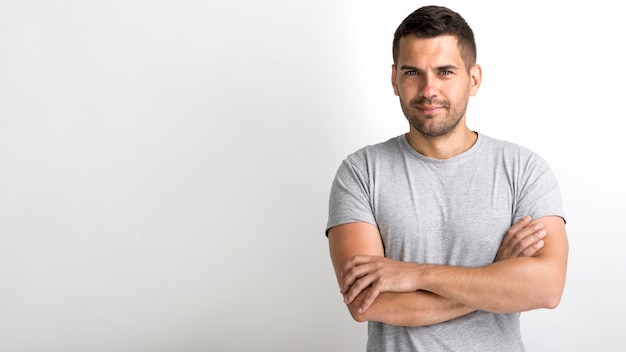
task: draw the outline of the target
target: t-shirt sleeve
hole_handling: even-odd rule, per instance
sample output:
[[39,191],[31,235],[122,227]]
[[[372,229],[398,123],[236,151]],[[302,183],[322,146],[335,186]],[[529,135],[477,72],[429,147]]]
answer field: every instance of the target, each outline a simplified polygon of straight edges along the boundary
[[355,222],[364,222],[376,225],[370,200],[370,184],[367,172],[355,165],[355,160],[348,158],[343,161],[339,167],[332,184],[329,200],[329,211],[328,220],[326,228],[326,236],[329,229],[338,225]]
[[565,217],[560,190],[558,183],[552,171],[546,161],[537,154],[532,153],[523,167],[520,174],[519,187],[517,191],[517,201],[515,205],[514,222],[528,214],[533,219],[549,216],[557,216],[562,217],[565,221]]

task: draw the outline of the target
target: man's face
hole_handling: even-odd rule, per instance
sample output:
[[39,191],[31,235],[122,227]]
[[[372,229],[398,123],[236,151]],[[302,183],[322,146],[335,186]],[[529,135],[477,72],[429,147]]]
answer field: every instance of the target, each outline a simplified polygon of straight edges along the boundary
[[458,47],[456,38],[452,36],[442,36],[426,39],[409,35],[400,39],[397,64],[392,67],[392,83],[395,94],[399,96],[402,109],[412,128],[423,135],[430,137],[441,137],[449,134],[458,126],[460,121],[464,120],[469,97],[475,95],[480,84],[481,72],[479,65],[472,67],[468,73]]

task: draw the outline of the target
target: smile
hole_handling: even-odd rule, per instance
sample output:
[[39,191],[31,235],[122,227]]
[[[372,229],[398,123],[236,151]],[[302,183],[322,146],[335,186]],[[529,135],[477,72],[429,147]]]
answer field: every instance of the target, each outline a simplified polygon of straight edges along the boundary
[[437,112],[442,109],[444,108],[440,106],[418,106],[418,109],[422,111],[423,113],[428,114],[433,114]]

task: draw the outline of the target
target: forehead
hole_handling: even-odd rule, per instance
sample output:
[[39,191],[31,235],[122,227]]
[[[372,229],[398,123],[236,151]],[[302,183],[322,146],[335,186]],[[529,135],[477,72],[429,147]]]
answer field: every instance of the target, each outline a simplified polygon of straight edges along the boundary
[[411,64],[415,65],[421,63],[434,63],[438,65],[451,64],[461,65],[463,62],[456,37],[447,35],[430,38],[420,38],[414,35],[408,35],[401,38],[399,42],[398,64]]

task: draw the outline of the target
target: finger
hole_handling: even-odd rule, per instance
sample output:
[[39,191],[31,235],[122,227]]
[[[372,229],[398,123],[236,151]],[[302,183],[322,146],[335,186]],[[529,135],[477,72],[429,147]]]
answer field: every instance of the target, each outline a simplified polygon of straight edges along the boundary
[[371,258],[368,256],[354,256],[347,261],[342,269],[340,273],[340,292],[344,293],[355,280],[362,276],[359,272],[361,272],[363,268],[358,269],[361,266],[368,263]]
[[508,245],[511,240],[514,240],[514,236],[519,232],[529,225],[532,219],[529,215],[525,215],[512,226],[507,231],[503,240],[502,245],[504,246]]
[[520,253],[520,256],[527,257],[531,257],[537,254],[541,249],[544,245],[544,241],[542,240],[538,240],[531,245]]
[[343,294],[347,293],[347,292],[356,281],[370,273],[371,269],[369,263],[365,263],[354,267],[349,270],[341,280],[341,287],[340,292]]
[[539,241],[540,241],[545,237],[546,233],[541,224],[536,224],[529,227],[533,232],[528,232],[529,229],[525,229],[523,235],[521,231],[519,237],[516,241],[517,241],[513,246],[510,253],[511,257],[515,257],[522,256],[531,257],[543,246],[543,242],[538,248],[537,246]]
[[[495,261],[499,261],[513,258],[521,256],[525,256],[529,257],[534,255],[541,247],[536,247],[538,241],[545,237],[544,225],[541,223],[531,223],[520,229],[519,226],[512,227],[508,232],[499,249],[496,256]],[[524,224],[528,219],[521,219],[516,225]]]
[[531,223],[531,219],[530,215],[525,215],[512,226],[511,229],[514,232],[516,232],[522,229]]
[[367,293],[365,298],[358,309],[359,313],[364,313],[373,303],[379,295],[380,294],[380,290],[378,289],[378,285],[374,285]]
[[346,262],[343,267],[340,273],[342,277],[346,276],[350,271],[359,266],[370,262],[376,258],[378,258],[377,256],[361,255],[356,255],[358,256],[354,256],[347,261]]
[[340,292],[345,295],[353,284],[354,284],[356,280],[358,280],[360,276],[359,276],[352,270],[350,273],[343,278],[341,284]]
[[522,250],[526,248],[536,240],[536,236],[537,232],[543,229],[544,225],[541,223],[537,223],[533,224],[531,223],[514,233],[510,235],[509,242],[505,245],[514,248],[514,255],[516,256],[520,254]]
[[532,236],[528,236],[525,240],[525,244],[529,244],[520,252],[519,256],[531,257],[535,255],[544,245],[544,241],[543,240],[547,234],[542,225]]
[[532,233],[520,239],[515,245],[513,254],[516,256],[531,256],[533,255],[525,255],[524,251],[528,250],[528,252],[533,252],[533,245],[536,245],[538,241],[542,240],[545,237],[546,233],[542,226],[535,226]]
[[357,280],[352,284],[344,295],[344,303],[348,304],[352,303],[357,296],[364,290],[372,284],[375,280],[374,275],[367,275]]

